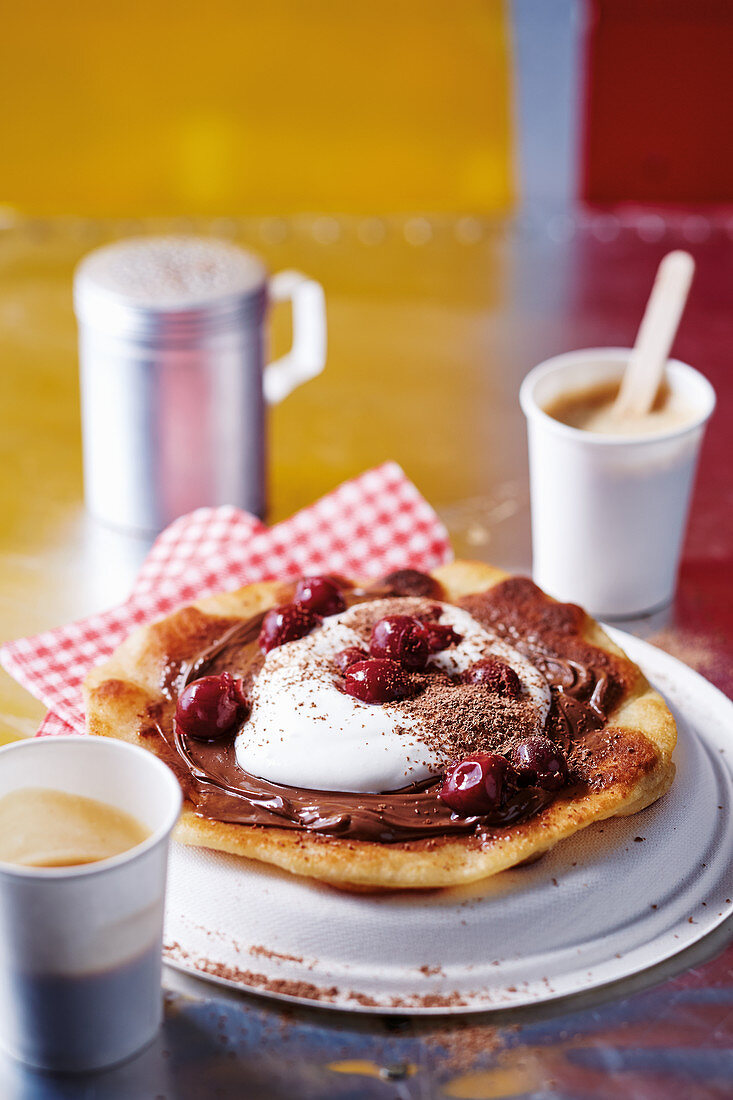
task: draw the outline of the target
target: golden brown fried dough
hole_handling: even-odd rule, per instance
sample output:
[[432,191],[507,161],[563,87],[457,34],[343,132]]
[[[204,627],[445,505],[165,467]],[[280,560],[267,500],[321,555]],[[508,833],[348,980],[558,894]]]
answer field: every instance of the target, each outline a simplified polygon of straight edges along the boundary
[[[595,763],[604,774],[602,783],[578,793],[564,792],[539,813],[518,824],[495,829],[488,838],[446,836],[435,839],[386,844],[316,834],[306,830],[233,824],[198,816],[187,801],[174,837],[181,842],[268,862],[293,873],[316,878],[345,889],[370,891],[446,887],[478,880],[538,856],[578,830],[609,817],[636,813],[660,797],[671,786],[675,770],[671,759],[676,740],[676,725],[662,697],[652,689],[638,668],[629,662],[633,675],[606,722],[605,730],[614,730],[611,746]],[[222,635],[229,627],[287,598],[290,589],[278,582],[264,582],[199,601],[133,633],[107,662],[89,672],[84,687],[89,733],[120,738],[158,752],[155,738],[141,735],[148,708],[161,701],[165,673],[171,662],[188,659]],[[481,562],[456,561],[434,571],[433,575],[443,586],[447,603],[489,589],[508,575]],[[582,638],[607,653],[625,656],[594,620],[587,616],[582,621]]]

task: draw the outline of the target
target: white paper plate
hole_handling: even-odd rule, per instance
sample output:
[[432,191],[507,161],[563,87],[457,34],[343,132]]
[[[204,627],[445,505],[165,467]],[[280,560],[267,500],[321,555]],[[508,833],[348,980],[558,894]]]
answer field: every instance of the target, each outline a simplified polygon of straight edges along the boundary
[[166,962],[199,976],[287,1000],[367,1012],[426,1013],[463,1012],[532,1004],[616,981],[670,957],[707,934],[733,912],[733,772],[733,704],[707,681],[672,657],[631,636],[609,631],[664,695],[678,719],[677,777],[669,794],[640,814],[599,823],[562,843],[534,866],[502,873],[482,885],[423,894],[351,895],[243,859],[175,845],[171,857],[166,926]]

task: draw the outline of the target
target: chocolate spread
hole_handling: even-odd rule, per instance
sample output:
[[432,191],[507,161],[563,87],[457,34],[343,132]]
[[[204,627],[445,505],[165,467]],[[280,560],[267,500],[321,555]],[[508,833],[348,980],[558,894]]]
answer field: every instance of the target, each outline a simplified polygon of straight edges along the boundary
[[[234,668],[247,684],[255,678],[263,660],[256,642],[263,615],[233,625],[216,642],[186,662],[168,668],[163,691],[168,701],[150,709],[149,724],[140,732],[157,740],[156,748],[176,771],[185,793],[199,815],[233,823],[307,830],[313,833],[386,843],[406,842],[450,835],[481,836],[524,820],[550,803],[557,794],[530,786],[515,791],[498,811],[488,815],[461,818],[437,797],[443,775],[413,783],[401,789],[378,794],[323,791],[279,785],[247,773],[236,763],[234,737],[206,743],[185,737],[172,719],[176,698],[186,683],[210,672]],[[522,651],[545,676],[551,688],[551,707],[544,732],[563,746],[573,767],[571,781],[577,788],[592,785],[593,742],[609,714],[631,682],[636,670],[626,659],[589,644],[582,635],[586,617],[579,607],[551,602],[530,580],[512,577],[487,591],[457,601],[478,621]],[[444,594],[434,579],[408,570],[393,574],[363,589],[351,588],[347,603],[407,595],[438,599]]]

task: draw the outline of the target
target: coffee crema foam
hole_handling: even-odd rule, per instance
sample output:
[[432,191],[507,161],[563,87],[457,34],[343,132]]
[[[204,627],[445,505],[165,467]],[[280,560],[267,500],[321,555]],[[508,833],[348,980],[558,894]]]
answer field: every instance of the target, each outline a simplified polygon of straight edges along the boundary
[[15,790],[0,798],[0,861],[27,867],[50,868],[84,865],[116,856],[140,844],[151,834],[134,816],[102,801],[49,788],[27,787]]
[[620,389],[620,382],[607,382],[580,389],[569,390],[544,406],[543,410],[547,415],[569,427],[593,433],[629,437],[652,435],[674,431],[695,420],[698,411],[665,384],[661,386],[651,410],[647,414],[636,416],[620,416],[615,412],[614,404]]

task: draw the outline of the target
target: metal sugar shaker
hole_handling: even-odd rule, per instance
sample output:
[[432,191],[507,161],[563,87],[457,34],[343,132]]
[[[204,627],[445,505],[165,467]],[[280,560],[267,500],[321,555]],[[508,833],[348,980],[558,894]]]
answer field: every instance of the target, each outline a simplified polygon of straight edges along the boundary
[[[74,302],[79,334],[85,498],[90,513],[113,526],[143,533],[156,533],[178,516],[202,506],[231,504],[262,517],[266,507],[266,404],[278,403],[299,384],[318,375],[324,367],[326,351],[325,299],[321,285],[296,271],[285,271],[269,278],[261,259],[229,243],[212,238],[182,237],[131,238],[94,250],[79,263],[74,280]],[[289,354],[265,366],[266,316],[270,301],[291,300],[293,312],[293,343]]]

